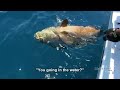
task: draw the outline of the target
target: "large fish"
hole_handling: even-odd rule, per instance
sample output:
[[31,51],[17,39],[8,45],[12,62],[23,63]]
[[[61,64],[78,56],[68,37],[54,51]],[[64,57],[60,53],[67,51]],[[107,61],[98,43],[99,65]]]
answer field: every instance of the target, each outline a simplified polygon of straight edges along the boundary
[[64,20],[63,20],[60,26],[56,27],[50,27],[46,28],[41,31],[36,32],[34,35],[35,38],[41,42],[45,43],[53,47],[63,47],[67,46],[74,47],[79,46],[81,47],[89,43],[91,43],[95,41],[96,40],[96,36],[97,38],[100,34],[101,32],[102,31],[95,28],[96,27],[88,26],[76,26],[68,25],[68,20],[66,19]]

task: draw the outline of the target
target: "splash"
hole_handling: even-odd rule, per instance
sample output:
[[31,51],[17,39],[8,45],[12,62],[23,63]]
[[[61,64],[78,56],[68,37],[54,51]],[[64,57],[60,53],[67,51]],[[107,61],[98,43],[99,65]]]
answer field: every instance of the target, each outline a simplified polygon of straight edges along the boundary
[[62,21],[63,20],[58,17],[60,16],[56,16],[57,24],[58,25],[60,25]]
[[[62,19],[57,15],[56,14],[56,19],[57,23],[56,23],[58,27],[60,25],[63,20],[64,19]],[[69,21],[70,24],[72,21],[69,17],[65,18]],[[69,23],[68,25],[70,25]]]

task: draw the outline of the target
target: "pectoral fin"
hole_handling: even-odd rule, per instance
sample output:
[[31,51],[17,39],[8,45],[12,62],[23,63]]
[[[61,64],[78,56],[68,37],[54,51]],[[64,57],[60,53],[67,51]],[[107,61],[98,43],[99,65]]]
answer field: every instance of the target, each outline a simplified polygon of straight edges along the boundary
[[68,35],[68,33],[69,32],[65,31],[60,32],[65,35]]
[[68,32],[66,31],[62,31],[61,33],[66,36],[73,37],[71,38],[76,38],[76,35],[73,33]]

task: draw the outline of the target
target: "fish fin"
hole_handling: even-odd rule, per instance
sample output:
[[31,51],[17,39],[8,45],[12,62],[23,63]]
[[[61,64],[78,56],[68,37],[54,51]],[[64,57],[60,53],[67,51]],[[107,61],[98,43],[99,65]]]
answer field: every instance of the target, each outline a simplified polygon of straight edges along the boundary
[[68,20],[66,19],[64,19],[61,24],[60,27],[66,27],[68,23]]
[[66,36],[68,36],[73,38],[77,38],[76,35],[76,34],[70,32],[64,31],[60,32]]
[[60,32],[65,35],[68,35],[68,33],[69,32],[65,31]]

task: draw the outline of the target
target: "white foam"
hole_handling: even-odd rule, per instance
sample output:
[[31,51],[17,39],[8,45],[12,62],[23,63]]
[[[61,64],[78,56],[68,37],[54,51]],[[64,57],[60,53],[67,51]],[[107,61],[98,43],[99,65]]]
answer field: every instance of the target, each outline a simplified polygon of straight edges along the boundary
[[20,71],[23,69],[19,68],[19,72]]
[[71,56],[66,52],[65,51],[65,55],[69,57]]

